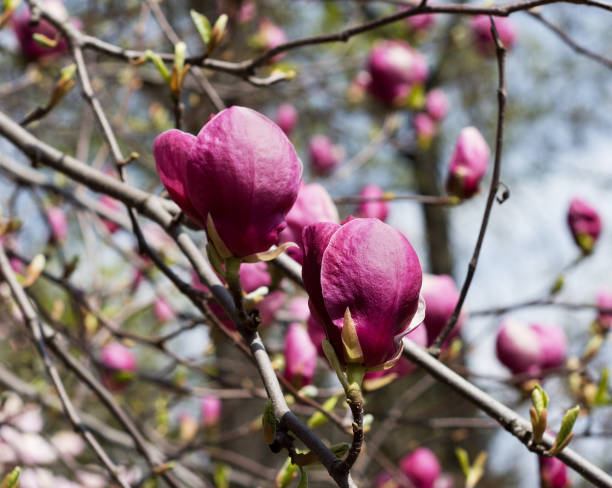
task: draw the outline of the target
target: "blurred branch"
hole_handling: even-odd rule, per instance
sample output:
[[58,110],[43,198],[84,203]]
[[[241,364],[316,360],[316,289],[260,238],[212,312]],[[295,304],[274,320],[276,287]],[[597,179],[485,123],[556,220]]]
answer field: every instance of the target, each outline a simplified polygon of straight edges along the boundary
[[82,421],[65,389],[64,385],[46,349],[43,328],[21,285],[19,284],[4,250],[3,245],[0,241],[0,274],[9,287],[12,295],[20,310],[25,324],[28,328],[48,374],[57,392],[65,414],[68,418],[76,431],[80,433],[84,440],[91,448],[114,479],[124,488],[130,488],[129,483],[124,480],[121,470],[111,459]]
[[499,187],[504,130],[505,105],[506,101],[505,66],[505,58],[506,50],[500,40],[493,18],[491,16],[491,31],[495,42],[498,65],[498,87],[497,92],[498,106],[497,129],[495,153],[493,173],[480,229],[472,257],[469,263],[466,277],[462,286],[459,298],[451,316],[431,346],[432,353],[437,356],[441,353],[441,346],[447,338],[456,324],[475,272],[488,224],[490,215]]
[[559,27],[549,21],[538,12],[530,9],[527,13],[544,25],[557,35],[561,40],[576,52],[597,62],[610,69],[612,69],[612,59],[606,57],[590,50],[578,44],[572,39]]
[[[495,420],[520,441],[531,451],[541,454],[553,445],[554,439],[553,435],[545,434],[541,444],[532,445],[532,438],[531,423],[475,386],[430,355],[422,348],[409,340],[404,340],[404,357],[421,367],[440,381],[450,387],[463,397],[475,405]],[[583,478],[599,487],[606,488],[612,488],[612,477],[567,446],[556,457],[580,474]]]

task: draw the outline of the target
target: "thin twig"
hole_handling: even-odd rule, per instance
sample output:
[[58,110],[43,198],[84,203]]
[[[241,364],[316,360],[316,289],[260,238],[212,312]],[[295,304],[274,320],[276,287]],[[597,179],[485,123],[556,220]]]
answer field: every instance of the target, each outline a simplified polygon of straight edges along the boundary
[[504,130],[505,107],[506,97],[505,70],[505,56],[506,50],[500,40],[493,18],[491,16],[491,30],[495,41],[498,67],[498,87],[497,92],[498,106],[497,129],[495,155],[493,172],[486,204],[476,244],[468,268],[467,274],[462,287],[458,301],[451,316],[440,333],[436,338],[430,349],[435,356],[440,354],[441,346],[447,338],[456,324],[476,270],[478,260],[486,232],[491,212],[499,186]]

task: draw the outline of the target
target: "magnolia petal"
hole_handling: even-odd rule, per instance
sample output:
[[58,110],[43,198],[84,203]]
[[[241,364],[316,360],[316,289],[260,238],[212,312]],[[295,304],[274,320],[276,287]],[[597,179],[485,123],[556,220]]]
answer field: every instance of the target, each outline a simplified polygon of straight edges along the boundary
[[425,318],[426,308],[426,304],[424,298],[421,293],[419,296],[418,306],[417,310],[406,331],[404,332],[407,334],[413,330],[423,322]]
[[206,228],[207,234],[213,246],[217,252],[220,258],[225,259],[233,257],[231,252],[222,240],[217,231],[212,218],[211,214],[209,213],[206,220]]
[[267,251],[255,253],[242,258],[242,261],[247,263],[264,262],[272,261],[286,251],[289,247],[299,247],[296,243],[292,242],[286,242],[277,247],[275,247]]

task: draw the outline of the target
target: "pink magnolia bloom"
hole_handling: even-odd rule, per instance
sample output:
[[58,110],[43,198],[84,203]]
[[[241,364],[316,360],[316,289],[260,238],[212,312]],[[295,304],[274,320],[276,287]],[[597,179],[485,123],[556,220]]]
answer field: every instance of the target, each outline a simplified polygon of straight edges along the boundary
[[261,287],[271,285],[271,278],[268,272],[267,264],[264,262],[258,262],[256,263],[242,263],[239,272],[240,280],[243,288],[246,293],[250,293]]
[[567,342],[563,330],[557,326],[543,326],[536,324],[529,324],[513,319],[506,319],[501,324],[496,341],[496,350],[498,359],[515,374],[520,374],[524,373],[536,376],[545,368],[552,368],[562,366],[567,353]]
[[[491,23],[488,15],[476,15],[470,22],[472,34],[476,49],[483,55],[494,55],[496,50],[493,36],[491,30]],[[516,39],[516,30],[513,23],[509,18],[503,17],[495,17],[494,19],[500,40],[506,49],[510,49],[514,46]]]
[[541,349],[540,367],[544,369],[549,368],[555,368],[561,366],[564,362],[567,355],[567,351],[568,347],[567,340],[565,333],[561,327],[554,325],[549,325],[531,324],[531,328],[535,331],[538,336]]
[[[423,279],[422,295],[425,301],[426,308],[423,323],[427,331],[428,338],[427,342],[427,346],[431,346],[450,318],[459,299],[459,292],[452,277],[448,275],[434,275],[424,274]],[[467,314],[462,311],[447,341],[451,340],[459,335],[464,320]]]
[[305,327],[299,323],[295,322],[290,324],[285,339],[284,353],[285,359],[285,364],[284,377],[298,389],[304,386],[312,383],[312,379],[316,368],[317,348],[312,342]]
[[[359,204],[356,212],[358,217],[362,217],[377,218],[384,222],[387,218],[389,211],[389,205],[387,201],[381,200],[376,200],[374,201],[364,201]],[[374,184],[369,184],[364,186],[359,195],[364,198],[379,198],[383,196],[384,192],[380,187]]]
[[325,331],[319,322],[313,318],[310,313],[307,322],[307,331],[311,341],[315,346],[317,348],[317,352],[320,357],[325,357],[322,347],[322,342],[326,337]]
[[159,322],[163,323],[171,321],[175,317],[175,313],[171,306],[167,301],[160,297],[156,297],[154,302],[153,309],[155,317]]
[[[598,295],[597,303],[598,307],[612,310],[612,291],[608,289],[601,289]],[[597,318],[597,322],[600,328],[606,331],[612,329],[612,313],[608,313],[600,312]]]
[[283,103],[278,109],[275,116],[275,120],[277,124],[289,138],[297,123],[298,119],[298,115],[296,109],[292,104],[288,103]]
[[408,477],[413,484],[415,488],[433,488],[435,480],[440,476],[441,468],[437,458],[433,452],[426,448],[418,448],[409,455],[403,457],[400,461],[400,468],[404,474]]
[[66,430],[57,432],[51,439],[51,442],[60,453],[63,456],[73,458],[79,456],[84,451],[86,446],[84,441],[80,435],[74,432]]
[[479,189],[480,181],[486,172],[490,156],[490,149],[486,142],[478,130],[474,127],[468,127],[461,130],[455,145],[451,158],[447,180],[447,188],[448,192],[461,198],[468,198],[475,194]]
[[56,242],[61,242],[65,240],[67,236],[68,232],[68,223],[67,219],[66,214],[61,208],[57,207],[52,207],[46,211],[46,215],[51,229],[52,237]]
[[[68,44],[66,38],[63,37],[59,38],[59,32],[53,25],[42,18],[35,26],[30,24],[31,13],[28,7],[22,13],[14,15],[12,23],[14,31],[24,55],[29,59],[36,60],[47,57],[58,56],[64,53],[68,50]],[[68,13],[62,1],[60,0],[45,0],[44,7],[50,11],[56,16],[63,19],[68,18]],[[36,42],[33,38],[34,34],[39,34],[44,36],[53,41],[57,40],[57,44],[53,47],[46,47]],[[73,20],[72,22],[75,26],[80,27],[80,22]]]
[[594,246],[602,230],[602,223],[599,214],[592,206],[582,199],[574,198],[570,204],[567,217],[568,224],[573,237],[576,243],[584,253],[588,253],[592,252]]
[[264,326],[268,325],[274,322],[277,313],[283,306],[286,300],[286,294],[281,290],[275,290],[270,293],[258,304],[258,308],[261,319],[261,325]]
[[111,342],[102,348],[101,359],[102,363],[106,370],[103,379],[106,385],[111,389],[120,389],[125,386],[136,369],[137,363],[136,357],[130,349],[119,342]]
[[298,296],[293,298],[289,302],[288,307],[288,311],[292,320],[301,322],[305,322],[309,319],[310,315],[310,311],[308,307],[308,297],[304,296]]
[[278,242],[278,234],[286,227],[285,218],[297,198],[302,170],[302,165],[291,143],[279,127],[260,113],[247,108],[234,106],[220,112],[203,127],[197,137],[174,129],[164,132],[156,138],[153,149],[158,172],[163,183],[171,197],[193,220],[203,225],[210,214],[219,236],[235,257],[242,257],[264,251]]
[[306,185],[301,185],[296,202],[286,216],[287,227],[280,234],[279,242],[294,242],[299,246],[289,248],[286,253],[302,265],[303,257],[302,230],[308,225],[318,222],[327,222],[340,223],[337,209],[333,201],[325,188],[321,185],[316,183]]
[[308,149],[310,159],[313,171],[317,174],[324,175],[328,174],[335,169],[335,168],[344,156],[344,149],[340,146],[334,145],[328,137],[323,135],[315,135],[310,139]]
[[[287,38],[284,30],[268,19],[264,19],[260,21],[257,39],[260,46],[267,50],[269,50],[287,42]],[[279,53],[269,60],[273,62],[277,61],[283,57],[285,53]]]
[[371,79],[367,90],[375,97],[387,105],[391,105],[399,103],[409,95],[413,85],[422,83],[426,80],[428,72],[427,63],[423,55],[414,49],[408,44],[402,41],[381,41],[374,46],[370,53],[367,66]]
[[428,147],[436,133],[437,129],[435,121],[427,114],[419,111],[413,118],[413,125],[420,146],[426,148]]
[[431,27],[435,22],[435,14],[428,13],[424,14],[414,15],[406,18],[407,23],[415,30],[425,30]]
[[387,472],[383,472],[376,476],[375,483],[376,488],[401,488],[397,481],[396,481],[391,473]]
[[445,475],[441,475],[441,476],[437,478],[433,485],[433,488],[454,488],[454,484],[453,479],[451,476]]
[[214,396],[204,396],[201,401],[201,421],[205,428],[210,428],[216,426],[219,422],[221,414],[222,405],[221,401],[218,397]]
[[324,329],[340,361],[346,362],[341,334],[343,328],[345,312],[349,310],[353,320],[362,358],[356,359],[368,369],[375,369],[397,358],[402,349],[401,340],[413,327],[422,321],[422,305],[419,294],[421,288],[422,272],[418,258],[409,242],[400,232],[377,219],[365,218],[355,218],[341,225],[330,223],[319,223],[308,226],[303,230],[304,254],[302,273],[305,288],[309,295],[311,314]]
[[362,101],[369,86],[371,82],[371,77],[369,72],[363,70],[358,72],[354,79],[351,82],[347,91],[347,97],[350,103],[356,104]]
[[[100,204],[107,208],[110,212],[116,213],[120,211],[122,204],[117,200],[107,195],[102,195],[99,200]],[[110,220],[104,219],[103,222],[109,233],[113,234],[121,227],[116,223]]]
[[571,483],[567,468],[565,464],[562,461],[555,457],[551,457],[539,456],[539,466],[542,488],[567,488]]
[[426,102],[425,107],[428,114],[431,118],[437,122],[439,122],[447,116],[450,106],[450,104],[446,95],[441,89],[434,89],[429,91],[426,97]]

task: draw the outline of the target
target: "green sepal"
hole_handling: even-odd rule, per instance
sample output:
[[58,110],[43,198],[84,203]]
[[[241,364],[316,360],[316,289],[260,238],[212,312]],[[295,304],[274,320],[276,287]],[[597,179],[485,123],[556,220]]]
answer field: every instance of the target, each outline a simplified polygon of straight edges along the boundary
[[292,463],[291,457],[287,459],[279,471],[277,475],[275,480],[277,488],[286,488],[289,484],[296,476],[298,469],[298,465]]
[[267,400],[264,407],[264,412],[262,418],[262,424],[265,441],[269,445],[273,444],[276,436],[276,418],[274,414],[273,407],[271,400]]
[[5,476],[0,485],[0,488],[19,488],[19,479],[21,468],[18,466]]

